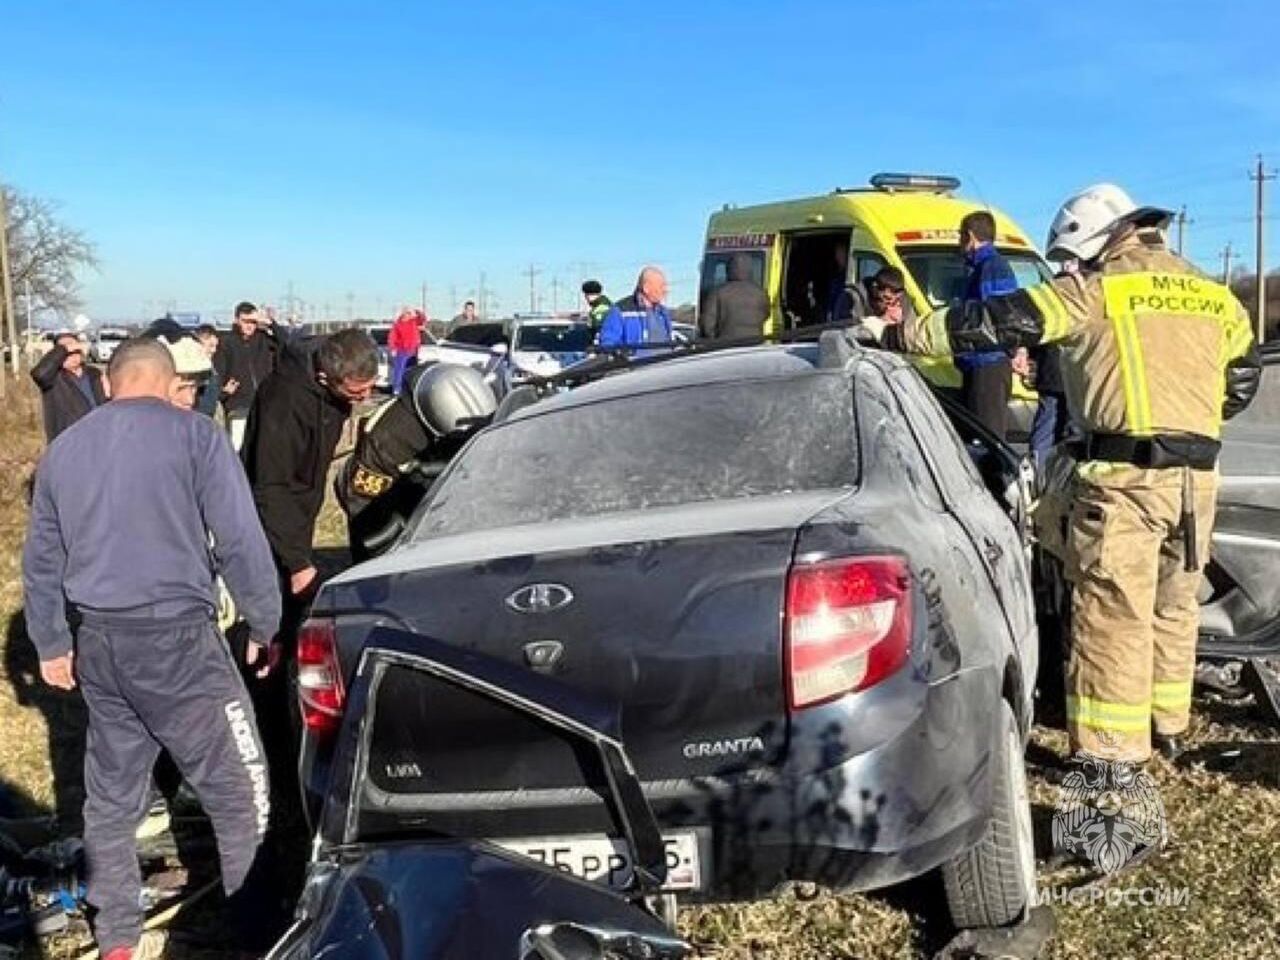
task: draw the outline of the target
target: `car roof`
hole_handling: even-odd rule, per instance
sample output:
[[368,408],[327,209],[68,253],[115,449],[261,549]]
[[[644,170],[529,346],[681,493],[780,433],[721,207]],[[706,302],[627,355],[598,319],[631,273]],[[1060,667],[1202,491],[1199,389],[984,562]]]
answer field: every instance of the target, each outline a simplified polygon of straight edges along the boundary
[[750,346],[674,357],[627,368],[563,394],[539,402],[514,413],[507,423],[599,402],[679,388],[747,380],[784,379],[817,373],[819,352],[817,343],[794,343],[783,345]]

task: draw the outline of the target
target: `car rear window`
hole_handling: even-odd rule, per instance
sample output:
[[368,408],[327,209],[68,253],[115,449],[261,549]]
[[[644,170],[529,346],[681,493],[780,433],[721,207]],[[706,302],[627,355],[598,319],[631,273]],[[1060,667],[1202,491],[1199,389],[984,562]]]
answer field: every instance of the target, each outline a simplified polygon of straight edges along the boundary
[[518,327],[514,335],[513,349],[522,351],[569,352],[579,353],[587,351],[591,345],[592,332],[590,326],[584,325],[546,324],[548,325],[523,325]]
[[472,323],[459,325],[449,335],[448,339],[453,342],[463,344],[491,347],[499,343],[506,342],[506,334],[503,323]]
[[[595,758],[577,739],[532,714],[444,682],[425,671],[406,665],[389,665],[375,673],[365,714],[370,718],[365,746],[355,758],[360,767],[355,771],[357,830],[361,839],[393,836],[407,831],[424,830],[449,835],[466,829],[469,809],[489,796],[508,793],[516,784],[521,789],[595,790],[602,795],[608,789]],[[603,803],[593,812],[602,831],[611,824]],[[460,806],[456,798],[466,796],[469,802]]]
[[414,540],[503,527],[703,502],[851,486],[857,479],[857,452],[850,383],[843,373],[822,371],[786,378],[703,384],[622,397],[516,420],[480,434],[458,459],[419,518]]

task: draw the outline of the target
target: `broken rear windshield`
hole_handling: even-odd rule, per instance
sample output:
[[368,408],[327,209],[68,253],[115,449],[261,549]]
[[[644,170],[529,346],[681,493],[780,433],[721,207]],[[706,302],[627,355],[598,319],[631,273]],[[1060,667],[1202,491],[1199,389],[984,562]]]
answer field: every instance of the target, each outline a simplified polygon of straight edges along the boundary
[[514,421],[480,434],[455,463],[419,519],[415,540],[497,528],[701,502],[853,486],[858,476],[851,384],[842,372],[813,372],[791,377],[691,386],[617,398]]

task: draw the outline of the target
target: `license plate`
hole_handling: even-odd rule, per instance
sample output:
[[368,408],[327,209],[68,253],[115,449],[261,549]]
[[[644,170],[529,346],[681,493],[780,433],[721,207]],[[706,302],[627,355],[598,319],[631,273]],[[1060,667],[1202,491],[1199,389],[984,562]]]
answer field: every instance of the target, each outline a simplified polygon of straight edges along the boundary
[[[601,835],[576,836],[493,841],[497,846],[580,878],[618,889],[626,887],[632,880],[632,862],[625,840]],[[664,835],[667,875],[663,890],[695,890],[701,888],[702,880],[697,835],[691,831]]]

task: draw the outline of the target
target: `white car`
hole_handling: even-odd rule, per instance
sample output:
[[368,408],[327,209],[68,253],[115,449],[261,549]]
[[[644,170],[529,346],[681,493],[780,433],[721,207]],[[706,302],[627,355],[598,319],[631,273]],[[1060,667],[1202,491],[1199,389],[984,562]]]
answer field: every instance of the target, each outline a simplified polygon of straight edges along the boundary
[[586,359],[593,342],[593,332],[590,324],[582,321],[553,319],[519,320],[512,327],[509,348],[504,352],[499,352],[492,367],[495,380],[494,387],[499,397],[533,377],[548,377]]
[[103,364],[109,362],[117,346],[130,337],[129,331],[119,328],[101,328],[97,332],[90,346],[90,361]]
[[508,343],[507,324],[501,321],[478,321],[454,328],[445,339],[430,338],[430,342],[424,342],[419,351],[419,364],[449,363],[466,365],[483,370],[492,362],[494,348]]

